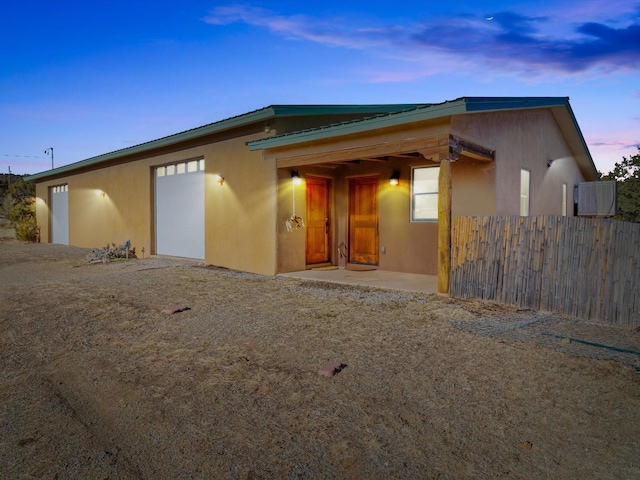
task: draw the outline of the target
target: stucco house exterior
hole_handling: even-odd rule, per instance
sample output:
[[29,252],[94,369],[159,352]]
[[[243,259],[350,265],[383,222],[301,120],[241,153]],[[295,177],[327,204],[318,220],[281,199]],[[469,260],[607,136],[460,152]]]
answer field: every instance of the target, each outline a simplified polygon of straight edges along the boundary
[[267,275],[301,270],[318,265],[366,265],[385,270],[436,275],[443,254],[451,216],[574,214],[574,187],[580,182],[597,180],[597,172],[567,97],[465,97],[437,104],[273,106],[118,151],[113,152],[27,177],[36,183],[37,215],[42,241],[90,247],[129,240],[139,253],[182,256],[201,259],[208,264]]

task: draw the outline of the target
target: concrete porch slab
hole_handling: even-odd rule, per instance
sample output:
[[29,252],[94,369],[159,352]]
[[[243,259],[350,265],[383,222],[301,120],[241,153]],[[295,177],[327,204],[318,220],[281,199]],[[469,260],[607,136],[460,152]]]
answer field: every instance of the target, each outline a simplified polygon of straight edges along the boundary
[[343,267],[333,270],[308,270],[278,274],[279,276],[312,280],[351,285],[359,285],[380,288],[425,293],[437,293],[437,276],[406,273],[378,270],[360,271],[347,270]]

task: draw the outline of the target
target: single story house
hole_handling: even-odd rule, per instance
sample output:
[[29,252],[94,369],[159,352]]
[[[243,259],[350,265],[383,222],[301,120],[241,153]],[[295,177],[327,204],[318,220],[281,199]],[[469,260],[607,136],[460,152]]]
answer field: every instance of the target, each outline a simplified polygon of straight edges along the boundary
[[319,265],[364,265],[386,270],[442,276],[448,282],[446,258],[451,216],[574,214],[574,187],[580,182],[597,180],[597,172],[569,102],[565,97],[464,97],[436,104],[386,105],[316,105],[272,106],[173,135],[29,176],[36,183],[37,215],[42,241],[90,248],[129,240],[139,253],[197,258],[208,264],[267,275],[296,271]]

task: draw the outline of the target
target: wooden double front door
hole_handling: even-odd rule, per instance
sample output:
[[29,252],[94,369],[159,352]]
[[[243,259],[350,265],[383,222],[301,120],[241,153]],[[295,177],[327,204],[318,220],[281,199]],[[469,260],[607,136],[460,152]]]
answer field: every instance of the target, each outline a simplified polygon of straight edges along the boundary
[[[379,258],[378,223],[378,177],[360,177],[349,179],[348,218],[348,262],[357,264],[370,265],[378,265]],[[331,262],[331,183],[329,179],[317,177],[306,177],[306,264],[310,265]]]

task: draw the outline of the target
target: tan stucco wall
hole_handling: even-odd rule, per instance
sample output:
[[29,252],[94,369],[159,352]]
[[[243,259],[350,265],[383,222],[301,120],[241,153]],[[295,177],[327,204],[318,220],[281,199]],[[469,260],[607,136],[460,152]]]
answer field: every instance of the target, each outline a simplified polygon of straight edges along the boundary
[[306,228],[301,228],[290,231],[287,229],[286,222],[293,213],[293,195],[295,191],[295,206],[297,215],[306,218],[306,204],[304,179],[302,184],[294,187],[291,178],[291,171],[287,169],[278,169],[277,174],[277,218],[276,222],[277,240],[277,273],[305,270],[305,262]]
[[38,225],[40,229],[40,241],[44,243],[50,243],[51,240],[50,235],[50,226],[49,222],[50,214],[50,208],[49,187],[58,184],[57,182],[45,182],[36,184],[36,216]]
[[[208,178],[205,192],[206,214],[205,235],[207,239],[206,252],[206,263],[249,272],[271,275],[276,274],[276,175],[275,162],[271,160],[263,160],[261,152],[250,152],[244,143],[260,137],[237,138],[218,143],[205,157]],[[220,186],[213,176],[217,173],[223,173],[225,180],[224,185]]]
[[[37,200],[37,216],[43,242],[50,241],[49,222],[49,187],[66,183],[69,187],[69,245],[89,248],[100,247],[112,242],[120,244],[129,239],[140,256],[144,247],[145,257],[154,252],[154,238],[153,167],[198,158],[205,158],[205,230],[206,234],[205,263],[228,268],[269,275],[276,274],[275,249],[275,167],[273,161],[264,161],[260,152],[250,152],[246,147],[245,141],[256,139],[261,135],[247,135],[241,137],[186,149],[39,183],[36,188]],[[217,183],[215,174],[223,173],[226,181],[222,186]]]
[[451,163],[452,193],[452,216],[496,215],[496,182],[495,178],[496,166],[494,161],[481,161],[462,156],[456,161]]
[[[520,215],[520,170],[525,169],[531,171],[530,215],[562,213],[562,184],[567,183],[567,214],[573,215],[573,186],[584,179],[551,112],[546,109],[534,109],[525,111],[511,112],[481,113],[456,116],[452,118],[452,133],[496,151],[495,157],[496,199],[496,215]],[[548,159],[555,160],[549,169],[547,164]]]
[[121,165],[86,173],[60,178],[52,181],[40,183],[36,186],[37,204],[37,217],[41,232],[41,242],[51,242],[49,204],[50,206],[49,188],[56,185],[68,184],[69,224],[69,245],[88,248],[101,247],[111,243],[122,244],[129,239],[141,256],[143,247],[147,257],[150,253],[150,173],[148,162],[136,162],[128,165]]

